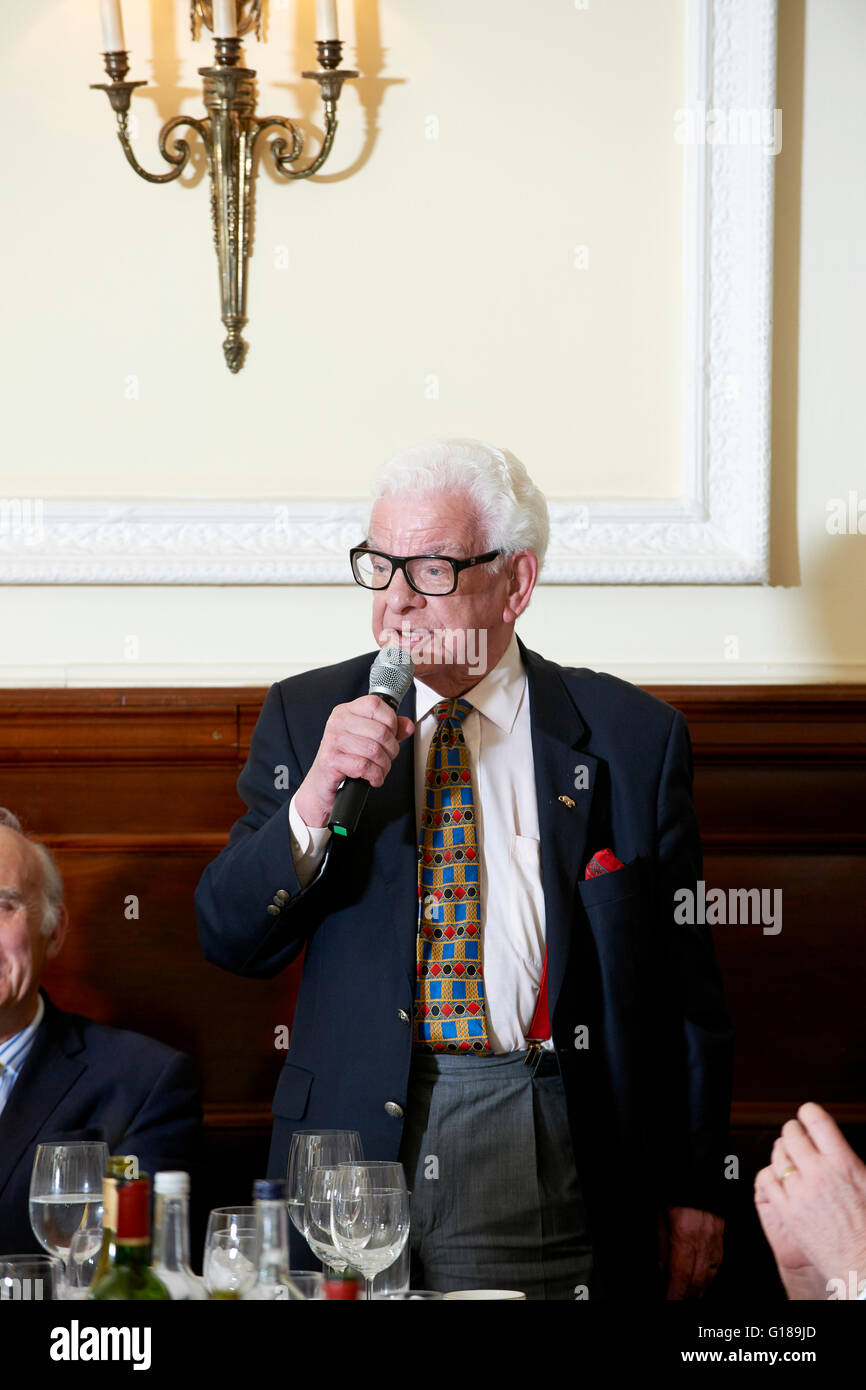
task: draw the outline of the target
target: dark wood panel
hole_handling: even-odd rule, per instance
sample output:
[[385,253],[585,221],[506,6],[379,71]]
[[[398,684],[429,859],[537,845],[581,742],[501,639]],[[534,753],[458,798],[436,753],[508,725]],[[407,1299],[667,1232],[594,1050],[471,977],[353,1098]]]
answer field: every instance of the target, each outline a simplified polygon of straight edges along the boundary
[[71,926],[64,950],[43,979],[56,1004],[116,1025],[157,1036],[192,1054],[201,1070],[205,1102],[234,1103],[270,1099],[284,1053],[276,1051],[277,1027],[291,1026],[297,989],[298,963],[273,981],[256,981],[233,976],[206,962],[200,952],[192,897],[202,869],[221,845],[209,843],[194,849],[174,846],[167,851],[162,836],[155,843],[128,841],[112,851],[92,847],[83,852],[61,844],[54,845],[65,883]]
[[195,766],[158,766],[142,761],[111,766],[70,764],[60,755],[53,761],[38,765],[5,765],[0,758],[1,802],[15,809],[29,829],[54,843],[55,838],[72,833],[96,834],[124,831],[141,835],[171,829],[182,834],[208,832],[224,842],[231,825],[244,808],[235,791],[239,760],[221,767]]
[[719,763],[728,767],[741,763],[768,765],[795,760],[798,766],[814,763],[863,765],[866,760],[866,686],[842,684],[838,685],[685,687],[681,686],[651,687],[653,693],[683,711],[688,720],[694,745],[704,766]]
[[812,847],[848,847],[861,853],[866,839],[866,815],[863,808],[866,768],[847,763],[842,755],[837,763],[823,767],[798,763],[795,753],[786,765],[758,766],[752,763],[724,766],[704,764],[700,750],[695,751],[695,800],[705,848],[712,845],[775,846],[808,850]]
[[707,857],[706,882],[724,890],[758,888],[781,893],[781,930],[776,934],[766,933],[764,924],[720,924],[713,927],[717,954],[736,1031],[735,1095],[739,1101],[799,1103],[808,1098],[828,1104],[862,1100],[866,1075],[866,1032],[862,1027],[864,978],[863,907],[866,885],[863,861],[852,856],[779,852],[737,853]]

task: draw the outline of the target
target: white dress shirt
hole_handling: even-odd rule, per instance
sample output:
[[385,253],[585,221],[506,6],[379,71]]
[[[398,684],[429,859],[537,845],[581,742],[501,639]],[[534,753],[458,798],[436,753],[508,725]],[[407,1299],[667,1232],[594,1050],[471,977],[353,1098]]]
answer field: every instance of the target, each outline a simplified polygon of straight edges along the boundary
[[[489,1045],[494,1054],[523,1050],[538,996],[545,950],[545,910],[540,861],[540,846],[527,679],[514,633],[500,661],[464,697],[473,707],[462,724],[471,766],[480,875],[483,968]],[[416,828],[419,835],[428,752],[436,722],[432,709],[443,697],[416,678],[416,710],[414,744]],[[302,887],[310,881],[322,859],[331,831],[307,827],[296,810],[293,796],[289,810],[293,861]]]
[[43,997],[39,993],[37,1008],[34,1017],[26,1027],[0,1045],[0,1112],[1,1114],[35,1041],[36,1034],[44,1016],[45,1009]]

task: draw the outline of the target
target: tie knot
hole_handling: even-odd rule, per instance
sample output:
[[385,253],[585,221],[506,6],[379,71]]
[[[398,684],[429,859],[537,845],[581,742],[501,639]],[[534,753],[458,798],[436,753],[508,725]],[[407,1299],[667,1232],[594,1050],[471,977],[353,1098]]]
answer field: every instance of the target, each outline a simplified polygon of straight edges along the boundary
[[453,722],[460,726],[468,714],[472,711],[473,707],[468,701],[461,697],[457,697],[450,700],[442,700],[433,708],[438,724]]

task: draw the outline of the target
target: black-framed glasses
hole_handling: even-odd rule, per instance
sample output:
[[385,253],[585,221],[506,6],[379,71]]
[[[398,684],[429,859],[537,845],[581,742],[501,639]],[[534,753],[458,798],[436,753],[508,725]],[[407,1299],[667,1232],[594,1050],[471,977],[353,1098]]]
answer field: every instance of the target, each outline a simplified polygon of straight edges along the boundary
[[397,557],[374,551],[364,545],[350,549],[350,560],[355,581],[363,587],[376,590],[387,589],[396,570],[402,570],[407,582],[415,591],[427,596],[449,595],[457,589],[459,575],[464,569],[491,561],[501,554],[502,550],[494,550],[478,556],[462,559],[438,555],[429,555]]

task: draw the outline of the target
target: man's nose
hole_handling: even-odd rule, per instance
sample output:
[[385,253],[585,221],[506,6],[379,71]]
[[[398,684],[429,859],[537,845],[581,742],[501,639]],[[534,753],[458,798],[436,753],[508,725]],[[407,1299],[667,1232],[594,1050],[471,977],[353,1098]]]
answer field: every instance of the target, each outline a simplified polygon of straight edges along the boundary
[[395,570],[387,591],[388,606],[395,610],[400,611],[424,605],[424,597],[411,587],[402,570]]

